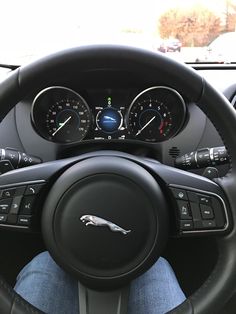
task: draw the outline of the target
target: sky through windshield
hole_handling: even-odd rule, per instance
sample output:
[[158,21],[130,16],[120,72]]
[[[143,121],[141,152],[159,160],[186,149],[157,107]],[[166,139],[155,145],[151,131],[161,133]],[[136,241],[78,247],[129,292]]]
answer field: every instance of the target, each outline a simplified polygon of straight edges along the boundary
[[[201,46],[210,39],[194,41],[183,42],[180,34],[176,33],[174,34],[166,33],[160,30],[160,17],[171,9],[176,8],[184,12],[188,9],[197,5],[209,9],[220,21],[217,35],[224,32],[224,24],[227,10],[236,14],[236,1],[222,0],[190,0],[186,1],[182,0],[145,0],[141,1],[133,0],[106,0],[92,1],[68,0],[64,1],[58,0],[43,0],[39,1],[25,0],[18,1],[9,0],[1,3],[1,17],[0,21],[1,33],[0,63],[6,63],[21,64],[33,58],[62,49],[86,44],[101,43],[117,43],[132,44],[156,51],[160,50],[161,41],[173,37],[177,37],[180,41],[181,46]],[[172,18],[172,30],[177,24]],[[235,5],[235,12],[232,11],[232,5]],[[167,53],[168,47],[164,47]]]

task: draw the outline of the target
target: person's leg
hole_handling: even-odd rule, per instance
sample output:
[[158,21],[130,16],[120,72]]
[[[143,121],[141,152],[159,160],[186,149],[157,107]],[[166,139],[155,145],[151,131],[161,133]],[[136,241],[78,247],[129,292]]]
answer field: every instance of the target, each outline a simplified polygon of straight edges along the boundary
[[[55,263],[47,252],[44,252],[35,257],[30,263],[26,265],[17,277],[17,282],[15,286],[15,291],[32,304],[42,311],[51,314],[78,313],[78,288],[77,281],[72,278],[67,274]],[[178,283],[174,273],[168,262],[164,258],[159,258],[152,268],[138,278],[133,281],[131,285],[128,313],[131,314],[149,314],[153,313],[157,314],[164,313],[172,309],[184,301],[185,297]]]
[[74,314],[74,313],[78,314],[78,282],[62,270],[52,259],[48,252],[43,252],[35,257],[32,261],[23,268],[17,277],[17,281],[15,287],[14,286],[15,291],[30,303],[45,313],[49,314],[63,314],[67,313]]
[[130,314],[162,314],[167,312],[174,308],[183,302],[186,298],[183,292],[180,287],[173,270],[168,262],[164,258],[160,257],[156,263],[145,273],[139,277],[134,280],[131,284],[129,303],[128,312]]

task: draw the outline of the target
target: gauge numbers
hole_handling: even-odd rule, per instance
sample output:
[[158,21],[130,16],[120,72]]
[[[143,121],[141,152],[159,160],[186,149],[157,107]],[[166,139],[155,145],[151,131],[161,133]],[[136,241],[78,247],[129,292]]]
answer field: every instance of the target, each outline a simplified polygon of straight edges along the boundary
[[46,126],[48,130],[49,139],[53,141],[69,143],[70,142],[79,141],[84,138],[88,130],[90,123],[90,114],[89,110],[86,105],[86,104],[77,99],[62,99],[54,104],[50,107],[46,116]]
[[157,100],[144,99],[139,102],[136,102],[131,111],[129,117],[129,126],[131,127],[134,138],[141,139],[147,141],[156,142],[168,136],[170,132],[172,125],[172,118],[171,114],[166,106],[162,103]]
[[33,103],[31,114],[32,121],[35,129],[41,136],[50,141],[60,143],[72,143],[81,141],[86,136],[91,124],[91,115],[89,107],[83,98],[76,92],[68,88],[56,86],[54,87],[46,88],[37,95]]
[[159,142],[164,141],[174,136],[179,131],[183,124],[185,117],[186,108],[182,97],[174,90],[170,88],[161,86],[159,87],[152,87],[143,91],[135,97],[129,109],[127,120],[127,125],[131,136],[135,139],[150,142]]

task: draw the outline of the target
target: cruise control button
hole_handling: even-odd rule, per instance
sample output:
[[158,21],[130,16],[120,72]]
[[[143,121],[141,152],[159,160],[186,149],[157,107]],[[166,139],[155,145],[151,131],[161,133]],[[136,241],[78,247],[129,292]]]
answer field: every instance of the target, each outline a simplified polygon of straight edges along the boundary
[[8,189],[4,189],[2,192],[2,198],[9,198],[14,196],[15,192],[15,188],[12,188]]
[[20,214],[29,215],[33,214],[32,213],[33,205],[33,201],[34,203],[35,197],[33,196],[26,196],[25,198],[24,196],[20,209]]
[[33,195],[38,194],[41,189],[42,188],[44,184],[34,184],[36,185],[31,185],[27,186],[25,193],[25,195]]
[[199,194],[198,193],[199,203],[207,205],[210,205],[211,203],[211,197]]
[[22,198],[22,196],[17,196],[16,198],[15,196],[12,202],[10,210],[10,214],[18,214]]
[[21,214],[18,218],[17,224],[20,225],[25,226],[29,226],[31,222],[31,216],[22,215]]
[[173,194],[176,199],[184,200],[188,200],[187,194],[185,190],[175,188],[171,188],[171,190]]
[[184,231],[191,230],[193,230],[193,222],[191,221],[187,221],[181,220],[180,223],[180,229]]
[[214,216],[213,209],[209,206],[201,204],[200,203],[200,207],[202,218],[205,219],[210,219],[214,218]]
[[191,217],[191,213],[190,209],[188,205],[188,202],[184,201],[177,201],[179,212],[180,219],[189,219],[193,218]]
[[0,214],[4,213],[8,213],[9,212],[12,201],[12,200],[13,199],[10,198],[6,199],[0,200]]
[[0,223],[5,223],[7,219],[7,215],[5,214],[0,214]]

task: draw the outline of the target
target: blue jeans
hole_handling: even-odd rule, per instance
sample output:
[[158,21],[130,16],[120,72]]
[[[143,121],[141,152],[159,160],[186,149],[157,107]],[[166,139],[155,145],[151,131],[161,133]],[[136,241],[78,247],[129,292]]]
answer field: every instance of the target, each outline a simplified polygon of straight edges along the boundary
[[[71,314],[78,313],[78,282],[66,273],[55,263],[47,252],[43,252],[37,256],[28,264],[22,269],[17,278],[17,281],[14,290],[30,303],[42,311],[49,314]],[[157,262],[145,273],[131,282],[128,310],[128,314],[163,314],[174,308],[185,300],[185,296],[180,287],[173,271],[168,262],[163,258],[159,258]]]

